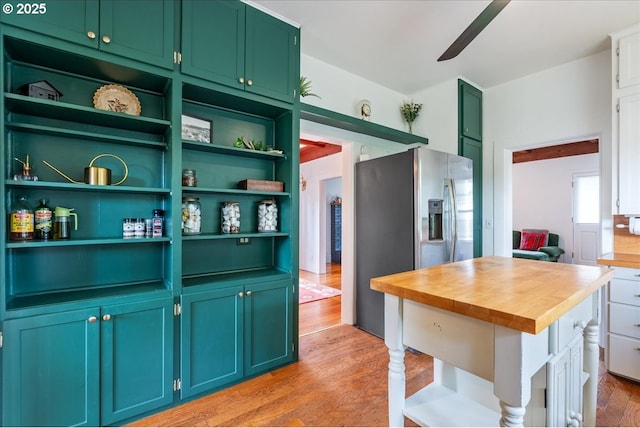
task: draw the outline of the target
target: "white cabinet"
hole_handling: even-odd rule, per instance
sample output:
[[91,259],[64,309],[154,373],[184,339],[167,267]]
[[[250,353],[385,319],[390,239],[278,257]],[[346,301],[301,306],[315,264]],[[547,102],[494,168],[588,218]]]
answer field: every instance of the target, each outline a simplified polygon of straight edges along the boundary
[[608,290],[608,318],[607,347],[605,361],[608,371],[640,381],[640,269],[635,269],[616,267],[614,279],[610,282]]
[[640,24],[611,35],[612,45],[612,109],[613,182],[614,214],[640,214],[640,192],[636,189],[640,188],[640,133]]
[[581,426],[583,421],[583,385],[587,378],[587,374],[583,372],[583,342],[582,337],[578,336],[560,353],[554,356],[547,364],[547,426]]

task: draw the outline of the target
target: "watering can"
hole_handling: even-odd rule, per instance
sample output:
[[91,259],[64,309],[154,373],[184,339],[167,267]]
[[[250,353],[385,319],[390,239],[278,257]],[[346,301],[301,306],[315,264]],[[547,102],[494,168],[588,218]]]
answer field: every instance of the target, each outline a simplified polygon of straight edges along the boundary
[[[94,185],[111,185],[111,170],[107,168],[93,166],[93,163],[99,158],[107,156],[115,158],[124,164],[124,177],[119,181],[112,185],[118,185],[123,183],[128,176],[128,168],[126,163],[118,156],[111,154],[101,154],[94,157],[91,161],[88,167],[84,167],[84,183]],[[83,182],[76,181],[71,178],[43,159],[43,163],[68,180],[73,183],[82,184]]]

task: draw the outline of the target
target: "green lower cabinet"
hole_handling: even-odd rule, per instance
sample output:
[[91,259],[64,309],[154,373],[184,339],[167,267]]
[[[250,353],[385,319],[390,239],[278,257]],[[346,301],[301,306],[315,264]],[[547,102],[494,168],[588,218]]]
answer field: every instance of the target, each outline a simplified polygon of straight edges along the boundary
[[3,426],[94,426],[110,424],[170,404],[173,399],[173,309],[172,298],[143,302],[91,308],[6,321],[4,325],[3,362]]
[[242,370],[243,304],[243,286],[237,286],[182,296],[181,333],[181,397],[186,398],[243,378]]
[[276,281],[245,287],[245,375],[252,375],[286,363],[292,361],[293,349],[292,333],[293,329],[293,291],[291,281]]
[[101,424],[110,424],[173,403],[173,298],[164,298],[150,301],[101,307]]
[[97,308],[4,321],[3,366],[3,394],[2,407],[3,411],[2,426],[99,426],[99,373],[100,353],[99,349],[100,327]]
[[283,280],[243,286],[226,287],[182,296],[181,333],[181,397],[186,398],[224,386],[291,361],[293,353],[292,326],[293,294],[291,280]]

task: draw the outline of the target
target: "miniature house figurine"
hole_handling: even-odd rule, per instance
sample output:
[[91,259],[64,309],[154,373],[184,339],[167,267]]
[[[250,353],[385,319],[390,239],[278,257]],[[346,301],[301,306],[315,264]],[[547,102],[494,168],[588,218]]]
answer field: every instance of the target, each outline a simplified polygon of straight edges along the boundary
[[45,80],[39,81],[23,85],[19,89],[19,93],[31,97],[47,99],[55,101],[58,101],[63,94]]

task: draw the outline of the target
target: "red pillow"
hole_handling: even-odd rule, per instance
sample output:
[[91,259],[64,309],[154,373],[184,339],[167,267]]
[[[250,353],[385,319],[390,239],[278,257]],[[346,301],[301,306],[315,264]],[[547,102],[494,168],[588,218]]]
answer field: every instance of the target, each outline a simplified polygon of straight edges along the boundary
[[523,231],[521,236],[521,240],[519,248],[521,250],[537,251],[540,247],[544,246],[547,238],[547,233],[543,232],[529,232]]

